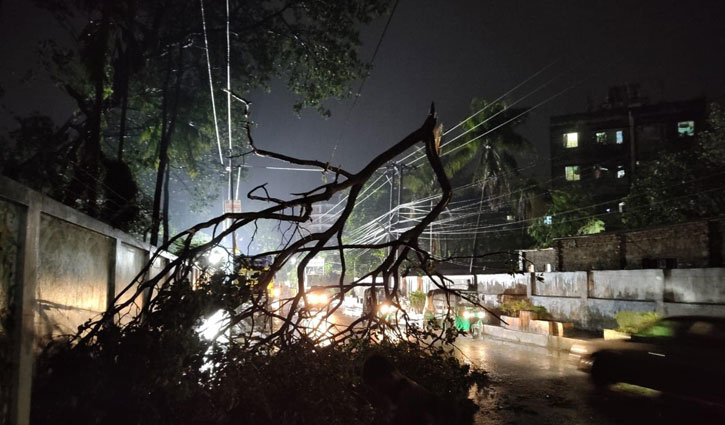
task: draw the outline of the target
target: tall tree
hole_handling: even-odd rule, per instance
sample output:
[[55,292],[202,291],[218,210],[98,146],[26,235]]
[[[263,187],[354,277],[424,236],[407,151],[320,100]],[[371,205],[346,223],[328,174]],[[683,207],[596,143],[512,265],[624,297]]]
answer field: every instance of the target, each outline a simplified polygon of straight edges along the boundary
[[535,241],[538,248],[551,247],[554,239],[557,238],[578,235],[595,234],[605,230],[603,221],[595,217],[592,197],[575,185],[565,190],[554,190],[550,192],[551,198],[551,204],[545,215],[538,218],[528,227],[527,231]]
[[[498,251],[511,248],[511,242],[517,240],[511,238],[510,229],[505,229],[501,235],[488,232],[485,237],[479,237],[482,216],[500,216],[499,210],[505,207],[522,217],[530,210],[530,197],[535,196],[534,185],[520,175],[516,158],[530,150],[530,143],[516,131],[516,127],[524,121],[523,109],[509,107],[503,102],[488,102],[482,99],[474,98],[471,103],[472,116],[462,123],[459,131],[452,132],[448,139],[449,145],[440,148],[446,171],[456,187],[468,184],[468,189],[456,193],[457,199],[477,199],[477,212],[460,222],[473,229],[471,239],[451,239],[446,245],[445,254],[477,257],[480,252],[493,250]],[[422,169],[413,171],[406,177],[405,186],[418,195],[428,195],[432,176],[430,170]]]
[[725,189],[722,184],[725,173],[725,110],[720,104],[710,104],[707,128],[696,135],[696,139],[692,148],[678,152],[663,152],[653,161],[645,164],[637,173],[629,194],[624,200],[624,212],[622,218],[626,227],[635,228],[717,216],[725,210]]
[[[346,2],[309,0],[283,2],[230,0],[228,15],[225,2],[180,2],[165,0],[136,1],[36,0],[37,4],[51,11],[72,34],[76,44],[66,47],[48,43],[46,51],[55,79],[77,103],[80,118],[77,156],[64,201],[72,205],[80,202],[89,213],[98,215],[98,188],[106,171],[100,165],[104,156],[113,155],[119,161],[131,162],[144,157],[143,165],[157,169],[153,193],[151,237],[156,239],[162,219],[163,189],[167,166],[172,161],[179,160],[184,169],[192,169],[199,156],[188,152],[211,151],[216,147],[216,134],[209,94],[210,78],[218,100],[222,95],[220,82],[226,81],[227,36],[229,35],[233,91],[242,95],[257,87],[267,88],[273,80],[281,80],[299,98],[294,108],[313,107],[326,114],[322,100],[351,94],[348,83],[364,75],[369,67],[356,56],[359,39],[359,28],[387,10],[391,0],[358,0]],[[230,112],[236,121],[243,114],[234,104],[231,111],[219,106],[220,117]],[[205,7],[206,29],[202,26],[201,7]],[[243,145],[245,141],[235,136],[235,144]],[[138,164],[132,164],[131,169],[138,172]],[[225,32],[227,18],[231,29]]]

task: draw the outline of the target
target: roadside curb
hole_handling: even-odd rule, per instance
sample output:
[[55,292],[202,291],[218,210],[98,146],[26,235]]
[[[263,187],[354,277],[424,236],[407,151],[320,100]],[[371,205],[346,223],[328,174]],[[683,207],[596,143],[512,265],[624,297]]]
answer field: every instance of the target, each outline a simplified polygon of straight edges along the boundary
[[519,331],[508,329],[502,327],[490,325],[484,325],[482,334],[489,337],[521,344],[538,346],[553,350],[568,352],[574,344],[586,344],[587,340],[540,334]]

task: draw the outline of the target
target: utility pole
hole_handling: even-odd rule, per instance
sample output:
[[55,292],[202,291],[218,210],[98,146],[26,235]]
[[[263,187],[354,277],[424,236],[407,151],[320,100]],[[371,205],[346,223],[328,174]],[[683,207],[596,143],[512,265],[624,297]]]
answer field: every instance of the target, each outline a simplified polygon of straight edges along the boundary
[[[477,240],[478,230],[480,223],[480,218],[482,210],[483,201],[484,195],[484,184],[482,181],[481,190],[481,194],[479,202],[479,206],[474,234],[473,240],[472,253],[469,266],[469,273],[473,274],[473,267],[474,261],[477,256]],[[475,275],[474,273],[474,283],[476,283]]]
[[[429,253],[434,256],[434,252],[433,231],[433,221],[429,226]],[[430,209],[432,212],[434,206],[433,199],[431,199],[430,202]]]
[[[226,0],[226,61],[227,79],[226,83],[227,101],[227,116],[228,138],[229,159],[228,160],[228,195],[232,205],[232,213],[235,213],[234,204],[233,177],[233,155],[232,132],[231,105],[231,77],[230,54],[230,15],[229,0]],[[237,254],[236,232],[234,230],[231,235],[232,239],[232,259]]]
[[395,223],[392,219],[394,178],[387,178],[391,186],[390,192],[389,209],[391,213],[388,224],[388,230],[389,236],[392,241],[393,229],[399,229],[399,225],[401,216],[402,192],[404,172],[405,165],[398,163],[389,164],[389,169],[392,173],[394,177],[396,173],[398,177],[397,192],[397,201],[395,215]]

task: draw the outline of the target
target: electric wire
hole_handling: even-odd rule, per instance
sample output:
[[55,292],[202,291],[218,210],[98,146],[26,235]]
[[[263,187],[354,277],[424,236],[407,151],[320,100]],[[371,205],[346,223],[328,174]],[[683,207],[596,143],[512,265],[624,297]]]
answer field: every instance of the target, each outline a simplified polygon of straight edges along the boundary
[[212,108],[215,131],[220,163],[223,167],[223,156],[221,148],[221,142],[218,124],[218,120],[214,94],[212,72],[209,54],[207,30],[204,4],[204,0],[200,0],[202,24],[203,34],[208,75]]

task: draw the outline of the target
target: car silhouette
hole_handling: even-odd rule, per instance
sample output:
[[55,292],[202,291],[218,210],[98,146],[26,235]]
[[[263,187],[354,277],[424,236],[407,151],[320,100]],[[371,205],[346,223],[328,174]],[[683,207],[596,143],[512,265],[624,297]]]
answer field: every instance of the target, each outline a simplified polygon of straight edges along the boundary
[[594,341],[586,345],[577,344],[572,347],[571,354],[578,358],[579,368],[590,373],[594,384],[600,388],[620,382],[646,387],[668,393],[718,401],[725,401],[725,318],[698,316],[676,316],[661,319],[637,333],[633,334],[629,340]]

